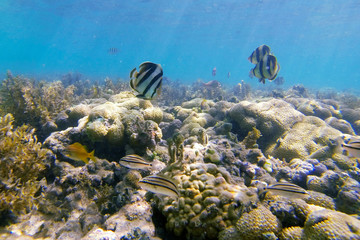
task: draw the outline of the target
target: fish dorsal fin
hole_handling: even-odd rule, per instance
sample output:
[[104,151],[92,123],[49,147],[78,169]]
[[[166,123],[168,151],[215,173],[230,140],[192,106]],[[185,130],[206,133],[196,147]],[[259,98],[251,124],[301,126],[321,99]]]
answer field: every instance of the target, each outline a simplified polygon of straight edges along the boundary
[[67,147],[79,149],[83,149],[87,151],[87,147],[78,142],[76,142],[72,144]]

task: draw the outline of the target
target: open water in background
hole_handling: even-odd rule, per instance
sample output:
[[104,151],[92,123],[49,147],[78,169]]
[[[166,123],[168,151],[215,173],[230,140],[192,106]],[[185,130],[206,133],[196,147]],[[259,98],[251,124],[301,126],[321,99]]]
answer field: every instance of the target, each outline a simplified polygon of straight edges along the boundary
[[[340,90],[348,89],[357,90],[360,86],[360,0],[308,0],[304,1],[284,0],[181,0],[46,0],[0,0],[0,75],[2,80],[7,70],[11,70],[14,74],[53,79],[69,72],[78,72],[91,79],[97,79],[107,77],[128,79],[130,70],[144,61],[151,61],[162,64],[166,77],[190,83],[200,78],[206,81],[214,79],[211,74],[213,68],[217,67],[217,74],[215,78],[224,84],[234,85],[242,79],[255,86],[261,84],[255,79],[250,79],[248,74],[253,65],[247,59],[253,50],[261,44],[268,44],[281,65],[279,76],[285,77],[286,85],[302,84],[309,88],[328,87]],[[108,54],[109,47],[118,49],[117,54]],[[231,71],[231,76],[228,80],[227,73]]]

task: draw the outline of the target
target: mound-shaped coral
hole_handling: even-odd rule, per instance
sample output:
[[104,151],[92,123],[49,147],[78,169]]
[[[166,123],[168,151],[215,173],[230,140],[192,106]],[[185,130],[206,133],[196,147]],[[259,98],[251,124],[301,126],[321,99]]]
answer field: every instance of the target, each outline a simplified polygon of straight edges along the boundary
[[289,130],[274,143],[270,145],[266,152],[268,154],[281,159],[284,158],[289,161],[294,158],[299,158],[303,159],[316,152],[322,149],[324,155],[318,157],[324,158],[329,157],[335,153],[334,142],[337,138],[341,137],[341,132],[328,126],[324,121],[319,118],[311,116],[306,116],[303,121],[300,121],[294,124],[290,130]]
[[264,239],[265,234],[277,234],[281,229],[281,224],[279,220],[265,206],[259,205],[258,207],[252,210],[248,213],[245,213],[241,216],[236,225],[240,235],[241,239],[247,240],[251,240]]
[[326,239],[360,239],[360,221],[355,218],[340,212],[329,210],[327,209],[313,210],[308,217],[305,223],[304,229],[305,239],[319,240]]

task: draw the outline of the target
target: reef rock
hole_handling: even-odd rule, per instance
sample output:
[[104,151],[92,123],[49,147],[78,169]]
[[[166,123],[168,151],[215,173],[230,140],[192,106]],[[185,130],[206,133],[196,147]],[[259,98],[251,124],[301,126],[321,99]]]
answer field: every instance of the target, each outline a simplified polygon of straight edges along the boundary
[[117,237],[116,239],[121,239],[122,237],[126,237],[129,239],[133,239],[134,236],[141,236],[141,239],[152,239],[155,235],[155,227],[152,221],[152,214],[151,205],[138,195],[133,195],[131,202],[120,209],[118,213],[114,214],[108,219],[106,220],[104,224],[107,230],[111,230],[115,233]]

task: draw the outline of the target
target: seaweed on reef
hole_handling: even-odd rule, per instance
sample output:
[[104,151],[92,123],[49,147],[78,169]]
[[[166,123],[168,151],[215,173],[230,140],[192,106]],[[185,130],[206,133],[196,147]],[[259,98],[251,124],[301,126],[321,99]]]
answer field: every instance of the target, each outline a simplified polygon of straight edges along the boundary
[[256,148],[258,147],[257,140],[262,136],[260,131],[255,127],[254,126],[252,130],[248,132],[248,134],[244,139],[242,142],[245,146],[247,148]]
[[247,99],[251,97],[251,85],[247,83],[246,84],[244,80],[241,80],[241,83],[239,83],[233,87],[233,92],[236,97],[239,97],[239,99],[244,100],[242,99]]
[[59,113],[67,108],[78,100],[74,95],[75,87],[71,85],[65,88],[61,82],[59,81],[49,83],[49,82],[31,80],[20,76],[14,76],[8,71],[7,77],[2,83],[0,87],[0,113],[4,114],[11,113],[15,118],[14,123],[17,127],[23,124],[28,124],[37,129],[37,133],[41,131],[42,126],[46,123],[53,120]]
[[168,78],[164,77],[162,87],[161,93],[158,98],[159,102],[161,102],[162,105],[167,106],[172,106],[181,105],[181,103],[190,99],[191,99],[189,86],[183,84],[179,81],[174,81]]
[[184,155],[184,143],[183,145],[184,140],[184,136],[180,133],[175,133],[172,138],[167,139],[168,148],[168,152],[170,157],[170,163],[173,163],[179,161],[180,163],[183,159]]
[[43,172],[46,168],[46,161],[48,153],[48,150],[41,148],[42,144],[38,142],[33,129],[27,125],[23,125],[14,129],[13,125],[14,119],[11,114],[8,114],[0,118],[0,204],[0,216],[11,212],[16,215],[27,212],[37,205],[39,199],[42,195],[37,196],[41,185],[41,180],[38,180],[43,176]]
[[360,98],[357,96],[351,93],[346,92],[342,94],[341,93],[339,101],[341,104],[342,105],[352,109],[355,109],[359,107],[360,103]]

